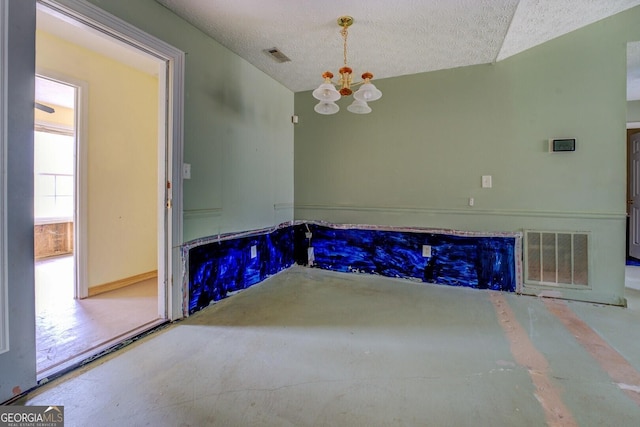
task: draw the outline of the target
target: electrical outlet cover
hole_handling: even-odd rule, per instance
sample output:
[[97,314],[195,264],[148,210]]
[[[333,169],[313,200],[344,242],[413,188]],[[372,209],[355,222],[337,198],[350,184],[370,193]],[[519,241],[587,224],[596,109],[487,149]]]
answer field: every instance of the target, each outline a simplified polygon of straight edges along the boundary
[[430,245],[423,245],[422,248],[422,256],[425,257],[431,257],[432,255],[432,249]]

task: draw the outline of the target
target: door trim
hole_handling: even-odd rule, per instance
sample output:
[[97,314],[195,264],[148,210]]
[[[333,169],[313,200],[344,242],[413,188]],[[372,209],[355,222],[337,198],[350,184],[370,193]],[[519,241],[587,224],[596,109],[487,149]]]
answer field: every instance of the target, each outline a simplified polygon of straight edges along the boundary
[[159,297],[164,296],[166,317],[171,321],[184,316],[182,306],[183,292],[181,284],[182,280],[182,268],[180,248],[183,238],[182,214],[183,210],[182,195],[182,182],[184,103],[184,68],[185,56],[184,52],[83,0],[37,0],[42,4],[68,18],[82,23],[113,38],[130,45],[165,62],[167,68],[166,79],[166,132],[165,151],[166,161],[163,181],[170,183],[171,191],[164,191],[163,213],[165,237],[164,242],[164,275],[158,277],[162,282]]
[[86,146],[88,138],[88,119],[87,114],[89,95],[89,86],[88,82],[71,77],[59,72],[37,67],[36,76],[59,82],[68,86],[73,86],[76,90],[76,96],[74,110],[74,140],[75,151],[74,180],[75,193],[74,202],[74,251],[73,255],[75,268],[74,281],[74,297],[80,299],[88,297],[88,272],[87,268],[88,262],[87,221],[87,202],[88,198],[87,183],[88,172],[87,167],[88,156]]
[[6,218],[6,182],[5,177],[7,172],[6,168],[7,148],[7,120],[6,116],[7,110],[6,75],[5,71],[7,67],[7,50],[6,45],[8,38],[7,12],[8,2],[2,2],[0,5],[0,20],[2,31],[0,31],[0,354],[9,351],[9,319],[7,275],[7,261],[6,257],[7,249],[7,243],[5,231],[7,227]]
[[640,134],[640,129],[633,129],[629,128],[627,131],[627,234],[626,238],[627,242],[626,252],[626,256],[637,258],[638,246],[634,244],[634,238],[638,231],[637,227],[638,215],[634,209],[634,203],[638,201],[634,199],[634,190],[640,183],[636,182],[638,170],[634,172],[633,157],[634,155],[633,138],[636,134]]

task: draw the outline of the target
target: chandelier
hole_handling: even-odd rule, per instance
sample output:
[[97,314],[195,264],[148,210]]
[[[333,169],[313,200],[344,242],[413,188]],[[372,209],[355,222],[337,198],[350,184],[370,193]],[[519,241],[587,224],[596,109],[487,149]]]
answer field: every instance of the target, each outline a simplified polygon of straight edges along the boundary
[[[358,114],[366,114],[372,111],[367,103],[381,98],[382,94],[370,81],[373,77],[373,73],[367,72],[362,74],[362,81],[353,84],[352,75],[353,70],[347,65],[347,47],[348,27],[352,25],[355,20],[349,16],[341,16],[337,21],[338,25],[342,27],[341,34],[343,38],[343,51],[344,65],[339,70],[340,77],[337,84],[340,88],[339,92],[332,81],[334,75],[329,71],[325,71],[322,75],[324,82],[312,93],[314,97],[320,101],[314,108],[317,113],[327,115],[334,114],[339,111],[339,107],[335,102],[343,96],[348,96],[353,94],[354,100],[347,108],[348,111]],[[359,89],[354,93],[351,88],[360,85]]]

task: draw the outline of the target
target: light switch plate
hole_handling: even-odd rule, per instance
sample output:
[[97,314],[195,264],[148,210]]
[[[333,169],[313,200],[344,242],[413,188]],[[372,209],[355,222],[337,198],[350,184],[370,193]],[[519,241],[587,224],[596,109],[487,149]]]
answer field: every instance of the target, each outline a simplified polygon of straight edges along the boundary
[[191,165],[187,163],[183,163],[183,179],[191,179]]
[[482,176],[482,188],[492,188],[492,176],[488,175],[484,175],[486,176]]

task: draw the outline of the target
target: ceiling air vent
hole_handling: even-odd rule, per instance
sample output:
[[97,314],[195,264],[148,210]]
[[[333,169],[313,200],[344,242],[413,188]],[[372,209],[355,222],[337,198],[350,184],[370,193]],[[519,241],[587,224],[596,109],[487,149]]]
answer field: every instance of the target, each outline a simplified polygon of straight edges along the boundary
[[290,62],[291,60],[277,48],[273,47],[274,48],[266,49],[265,52],[272,57],[275,61],[279,63]]

